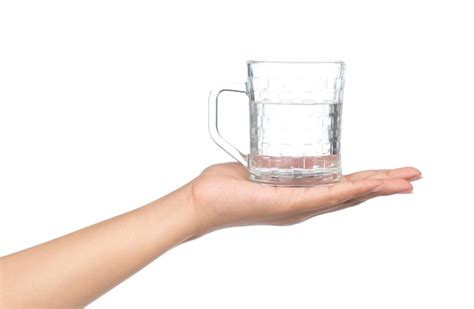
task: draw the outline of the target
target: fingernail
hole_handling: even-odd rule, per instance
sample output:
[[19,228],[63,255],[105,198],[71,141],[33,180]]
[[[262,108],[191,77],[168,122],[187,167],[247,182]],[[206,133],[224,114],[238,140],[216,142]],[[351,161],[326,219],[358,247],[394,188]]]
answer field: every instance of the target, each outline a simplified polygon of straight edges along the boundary
[[422,175],[418,175],[416,176],[415,176],[411,178],[408,179],[408,181],[414,181],[422,179],[423,177]]

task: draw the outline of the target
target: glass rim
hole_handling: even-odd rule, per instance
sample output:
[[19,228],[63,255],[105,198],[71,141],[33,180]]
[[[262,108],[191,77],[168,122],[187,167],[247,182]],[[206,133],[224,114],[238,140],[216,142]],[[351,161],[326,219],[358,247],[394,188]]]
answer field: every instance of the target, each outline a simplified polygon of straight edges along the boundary
[[271,60],[249,60],[248,59],[247,64],[336,64],[345,65],[344,61],[338,60],[330,60],[310,61],[291,61]]

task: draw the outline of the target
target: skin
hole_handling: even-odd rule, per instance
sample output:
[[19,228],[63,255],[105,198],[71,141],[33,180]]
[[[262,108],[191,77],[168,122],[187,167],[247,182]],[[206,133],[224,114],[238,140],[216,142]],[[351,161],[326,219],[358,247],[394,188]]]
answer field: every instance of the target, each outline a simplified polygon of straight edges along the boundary
[[195,179],[173,192],[142,207],[53,240],[0,258],[0,307],[11,308],[24,307],[47,308],[82,308],[93,301],[173,247],[218,229],[226,227],[259,224],[286,225],[298,223],[320,214],[356,205],[374,197],[413,192],[411,181],[421,178],[421,174],[417,169],[409,167],[387,170],[375,170],[359,172],[343,177],[342,181],[334,185],[313,187],[276,187],[254,183],[248,180],[248,171],[238,163],[226,163],[212,166],[206,169]]

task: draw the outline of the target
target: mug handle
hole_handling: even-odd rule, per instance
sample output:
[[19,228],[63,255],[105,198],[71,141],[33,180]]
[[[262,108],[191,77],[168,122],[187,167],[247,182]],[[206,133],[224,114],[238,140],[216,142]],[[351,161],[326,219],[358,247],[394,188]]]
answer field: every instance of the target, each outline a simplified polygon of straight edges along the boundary
[[236,92],[246,94],[246,83],[222,83],[215,88],[210,92],[208,101],[209,105],[209,109],[208,126],[210,135],[214,142],[236,160],[246,167],[248,166],[247,158],[248,156],[241,152],[236,147],[231,144],[220,135],[218,125],[218,111],[219,95],[223,92]]

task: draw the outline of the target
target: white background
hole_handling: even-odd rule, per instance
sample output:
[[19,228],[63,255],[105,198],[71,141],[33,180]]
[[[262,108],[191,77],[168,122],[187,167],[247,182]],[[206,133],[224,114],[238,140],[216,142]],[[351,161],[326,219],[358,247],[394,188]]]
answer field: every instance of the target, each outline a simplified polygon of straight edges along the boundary
[[[474,50],[471,44],[474,26],[469,1],[206,1],[4,1],[0,2],[0,256],[26,248],[148,203],[192,179],[206,166],[231,159],[209,139],[207,128],[207,96],[210,89],[220,82],[245,80],[247,59],[342,59],[347,65],[342,142],[343,169],[346,173],[373,168],[389,168],[410,165],[420,168],[425,178],[415,183],[415,194],[376,199],[358,207],[325,215],[292,227],[251,227],[222,230],[177,247],[92,304],[92,308],[473,308],[474,302],[472,160]],[[245,97],[227,106],[238,115],[221,124],[231,140],[245,140],[247,132]]]

